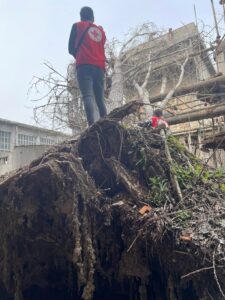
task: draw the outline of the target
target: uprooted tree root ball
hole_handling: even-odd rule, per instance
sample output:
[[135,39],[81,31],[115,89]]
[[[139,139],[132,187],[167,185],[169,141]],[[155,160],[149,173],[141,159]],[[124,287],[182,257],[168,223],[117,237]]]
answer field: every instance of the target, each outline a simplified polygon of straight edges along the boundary
[[167,299],[171,300],[190,299],[223,299],[225,291],[225,261],[224,257],[225,243],[225,179],[224,170],[210,170],[193,156],[172,136],[164,137],[159,130],[139,129],[127,129],[118,121],[129,113],[133,113],[139,104],[133,103],[111,113],[108,118],[98,121],[78,138],[52,148],[41,158],[32,162],[30,166],[18,171],[10,177],[3,179],[0,185],[0,300],[46,300],[99,299],[128,300]]

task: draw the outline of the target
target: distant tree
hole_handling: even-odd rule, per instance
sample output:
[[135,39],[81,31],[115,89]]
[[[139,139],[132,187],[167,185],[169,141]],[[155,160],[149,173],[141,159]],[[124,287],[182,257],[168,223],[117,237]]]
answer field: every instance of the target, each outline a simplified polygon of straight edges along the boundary
[[[59,72],[48,62],[43,64],[47,69],[47,75],[43,77],[34,76],[29,89],[30,95],[34,94],[36,98],[31,100],[37,103],[34,109],[34,118],[37,123],[43,126],[45,124],[56,130],[66,128],[71,128],[75,134],[84,129],[86,125],[86,121],[84,113],[84,110],[77,81],[75,74],[75,64],[69,64],[66,77]],[[40,94],[40,97],[36,96]]]

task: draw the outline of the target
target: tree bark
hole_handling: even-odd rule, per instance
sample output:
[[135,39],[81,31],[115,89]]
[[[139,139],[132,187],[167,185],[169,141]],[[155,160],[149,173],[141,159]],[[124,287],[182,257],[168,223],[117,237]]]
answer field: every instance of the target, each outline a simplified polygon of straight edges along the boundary
[[202,120],[224,115],[225,113],[225,104],[219,104],[221,105],[216,105],[208,107],[204,109],[193,110],[193,111],[167,118],[169,125],[173,125],[187,122],[192,121]]
[[165,107],[168,102],[173,96],[174,94],[181,84],[183,80],[185,69],[184,69],[186,64],[187,64],[189,57],[186,57],[186,58],[182,65],[181,66],[181,71],[178,82],[177,83],[169,92],[160,104],[161,109],[162,108],[166,108]]
[[115,62],[114,73],[113,71],[112,80],[112,86],[110,91],[109,98],[108,108],[109,112],[118,107],[122,105],[123,99],[123,81],[122,66],[120,57],[118,57]]

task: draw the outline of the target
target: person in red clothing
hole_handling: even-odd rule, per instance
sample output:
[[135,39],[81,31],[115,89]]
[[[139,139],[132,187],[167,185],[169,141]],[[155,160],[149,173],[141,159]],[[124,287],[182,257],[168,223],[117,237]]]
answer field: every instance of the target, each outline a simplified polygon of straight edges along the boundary
[[148,121],[138,123],[138,124],[140,127],[151,128],[156,128],[161,125],[164,125],[167,129],[169,126],[167,122],[163,117],[163,113],[162,110],[158,109],[156,109],[153,113],[153,117],[152,115],[151,120],[146,120]]
[[81,21],[73,24],[69,39],[68,51],[76,60],[76,65],[77,77],[84,104],[87,119],[89,126],[95,122],[95,108],[94,102],[95,100],[99,111],[100,117],[104,117],[107,113],[106,107],[104,101],[104,83],[105,61],[105,54],[104,47],[106,39],[105,33],[101,26],[94,25],[94,15],[93,10],[89,7],[83,7],[80,12]]
[[167,129],[169,126],[167,122],[163,117],[163,113],[162,110],[158,109],[156,109],[153,113],[153,115],[151,119],[151,126],[154,128],[159,127],[157,126],[164,125]]

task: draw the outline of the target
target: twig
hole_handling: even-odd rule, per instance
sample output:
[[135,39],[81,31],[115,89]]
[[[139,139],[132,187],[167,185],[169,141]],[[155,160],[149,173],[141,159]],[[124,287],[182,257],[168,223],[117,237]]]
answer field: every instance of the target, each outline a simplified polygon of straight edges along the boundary
[[215,300],[209,292],[207,289],[207,293],[211,300]]
[[183,198],[180,186],[178,180],[177,176],[174,173],[172,169],[172,158],[170,152],[169,147],[167,143],[166,137],[164,129],[160,130],[160,135],[162,136],[165,146],[165,152],[169,165],[170,170],[170,174],[172,181],[173,188],[179,201],[179,202],[183,202]]
[[127,250],[127,253],[131,250],[136,241],[139,237],[142,232],[143,231],[139,231],[139,232],[131,244]]
[[213,253],[213,267],[214,277],[220,292],[223,298],[225,299],[225,295],[223,291],[219,282],[218,277],[216,272],[215,263],[215,250]]
[[103,153],[101,144],[99,135],[98,131],[96,131],[97,139],[98,139],[98,143],[99,147],[102,160],[105,162],[105,159]]
[[66,78],[55,69],[51,66],[49,62],[44,62],[43,65],[44,65],[48,68],[54,72],[52,73],[56,73],[57,74],[66,81]]
[[185,275],[181,276],[181,279],[183,279],[195,274],[199,273],[203,271],[207,271],[208,270],[213,269],[213,266],[209,267],[207,267],[199,269],[195,271],[189,273]]

